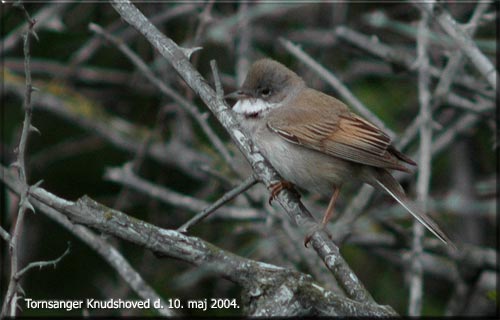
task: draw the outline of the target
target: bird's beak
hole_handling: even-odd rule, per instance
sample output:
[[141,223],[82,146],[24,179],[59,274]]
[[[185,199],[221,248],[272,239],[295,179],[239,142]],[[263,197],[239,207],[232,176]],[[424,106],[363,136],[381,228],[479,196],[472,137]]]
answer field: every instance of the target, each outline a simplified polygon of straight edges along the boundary
[[248,98],[250,97],[250,93],[242,89],[238,89],[240,90],[235,91],[224,96],[225,99],[238,100]]

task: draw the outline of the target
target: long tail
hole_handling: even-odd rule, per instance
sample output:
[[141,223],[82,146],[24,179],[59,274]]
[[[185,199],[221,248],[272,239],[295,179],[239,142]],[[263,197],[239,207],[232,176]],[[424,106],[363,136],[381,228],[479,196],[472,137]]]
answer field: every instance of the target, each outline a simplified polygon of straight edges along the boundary
[[453,243],[447,235],[440,228],[435,221],[434,221],[411,201],[406,195],[400,184],[397,181],[386,169],[375,169],[375,183],[389,194],[396,200],[409,212],[423,225],[437,237],[446,244],[455,247]]

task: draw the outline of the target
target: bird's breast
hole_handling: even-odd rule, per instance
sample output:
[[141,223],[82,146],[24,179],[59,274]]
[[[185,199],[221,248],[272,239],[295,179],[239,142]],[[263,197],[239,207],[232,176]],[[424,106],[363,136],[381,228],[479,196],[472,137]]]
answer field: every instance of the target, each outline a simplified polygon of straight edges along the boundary
[[291,182],[296,185],[311,192],[322,194],[326,196],[331,195],[332,188],[341,184],[352,177],[353,172],[357,172],[354,167],[356,164],[309,149],[300,145],[290,143],[269,130],[265,124],[253,125],[254,135],[254,141],[264,155],[284,179]]

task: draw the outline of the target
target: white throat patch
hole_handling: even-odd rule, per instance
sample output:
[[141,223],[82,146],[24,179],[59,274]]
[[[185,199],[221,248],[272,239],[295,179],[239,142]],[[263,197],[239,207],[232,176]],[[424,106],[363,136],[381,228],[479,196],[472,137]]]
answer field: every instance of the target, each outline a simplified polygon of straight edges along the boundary
[[271,109],[279,105],[275,103],[270,103],[266,102],[261,99],[242,99],[237,101],[237,103],[233,106],[232,110],[237,113],[243,114],[247,116],[257,116],[264,111]]

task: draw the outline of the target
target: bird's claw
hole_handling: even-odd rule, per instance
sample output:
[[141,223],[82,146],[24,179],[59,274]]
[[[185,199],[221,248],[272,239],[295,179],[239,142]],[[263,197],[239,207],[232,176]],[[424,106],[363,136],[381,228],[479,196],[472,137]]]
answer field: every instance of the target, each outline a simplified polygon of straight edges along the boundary
[[288,181],[283,180],[276,183],[271,184],[269,188],[271,193],[271,195],[269,198],[268,202],[271,206],[272,203],[276,198],[279,193],[284,189],[288,189],[288,190],[296,192],[294,188],[294,184]]

